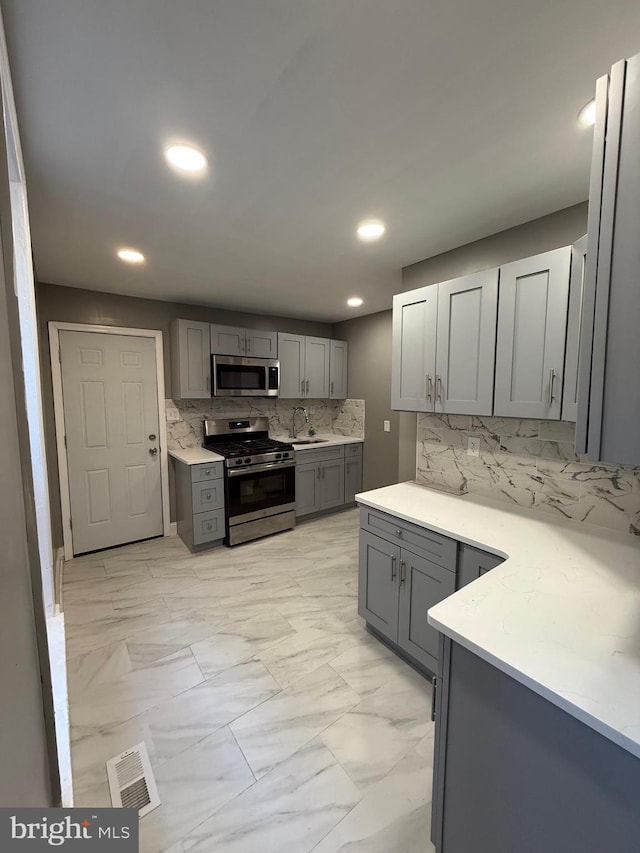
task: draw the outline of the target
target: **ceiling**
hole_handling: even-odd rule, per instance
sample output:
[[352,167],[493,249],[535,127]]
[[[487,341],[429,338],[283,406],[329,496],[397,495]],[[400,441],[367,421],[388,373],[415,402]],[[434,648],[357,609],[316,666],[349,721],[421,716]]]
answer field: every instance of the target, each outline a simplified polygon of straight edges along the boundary
[[[390,307],[403,266],[586,199],[592,133],[577,126],[576,112],[592,97],[595,79],[618,59],[640,51],[640,4],[635,0],[358,0],[2,0],[25,163],[37,276],[42,282],[331,322]],[[190,139],[208,152],[211,168],[202,181],[184,180],[165,166],[161,149],[168,138]],[[377,216],[387,223],[387,234],[376,244],[363,244],[354,237],[358,221]],[[114,256],[121,245],[138,247],[148,259],[143,267],[129,268]],[[348,309],[344,300],[355,293],[365,300],[361,309]]]

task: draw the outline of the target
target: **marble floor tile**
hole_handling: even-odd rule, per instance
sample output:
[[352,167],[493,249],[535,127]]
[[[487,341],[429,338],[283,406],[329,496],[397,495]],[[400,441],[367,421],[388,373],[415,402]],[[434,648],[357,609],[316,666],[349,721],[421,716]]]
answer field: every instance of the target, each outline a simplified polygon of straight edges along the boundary
[[328,663],[348,648],[351,643],[351,637],[311,628],[293,634],[268,647],[260,652],[260,658],[282,687],[286,687],[302,677]]
[[258,650],[247,638],[225,633],[217,633],[211,637],[193,644],[191,650],[205,678],[207,679],[236,665],[252,659]]
[[360,794],[347,775],[326,748],[316,741],[306,746],[187,835],[182,841],[184,853],[280,853],[285,850],[294,853],[306,853],[359,802]]
[[361,629],[370,642],[360,642],[332,660],[330,665],[343,679],[351,687],[362,696],[368,695],[396,683],[401,689],[415,678],[415,674],[409,665],[400,660],[391,650]]
[[324,666],[299,680],[258,707],[233,722],[230,727],[256,777],[263,776],[273,767],[287,758],[315,737],[358,703],[360,697],[328,666]]

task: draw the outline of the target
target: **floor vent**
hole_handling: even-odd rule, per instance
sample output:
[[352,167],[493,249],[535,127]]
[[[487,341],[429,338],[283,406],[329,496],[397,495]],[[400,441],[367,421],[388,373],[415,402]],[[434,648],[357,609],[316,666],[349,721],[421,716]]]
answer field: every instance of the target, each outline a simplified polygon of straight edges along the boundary
[[139,812],[139,818],[144,816],[160,805],[160,801],[146,746],[143,742],[107,761],[107,772],[112,803],[114,807],[136,808]]

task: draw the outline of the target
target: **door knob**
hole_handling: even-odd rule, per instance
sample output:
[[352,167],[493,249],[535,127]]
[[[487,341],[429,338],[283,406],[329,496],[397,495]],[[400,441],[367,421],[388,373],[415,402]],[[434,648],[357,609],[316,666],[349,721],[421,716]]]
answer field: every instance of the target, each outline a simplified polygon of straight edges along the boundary
[[153,447],[149,448],[149,453],[152,455],[156,455],[158,452],[158,448],[156,447]]

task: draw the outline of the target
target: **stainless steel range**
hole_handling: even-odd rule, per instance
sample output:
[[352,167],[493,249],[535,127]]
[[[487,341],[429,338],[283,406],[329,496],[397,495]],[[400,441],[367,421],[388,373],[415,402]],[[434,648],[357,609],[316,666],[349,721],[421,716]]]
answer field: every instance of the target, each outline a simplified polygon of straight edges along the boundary
[[225,502],[226,544],[230,546],[295,527],[295,452],[292,444],[268,438],[269,421],[267,417],[240,419],[204,419],[204,447],[225,457]]

